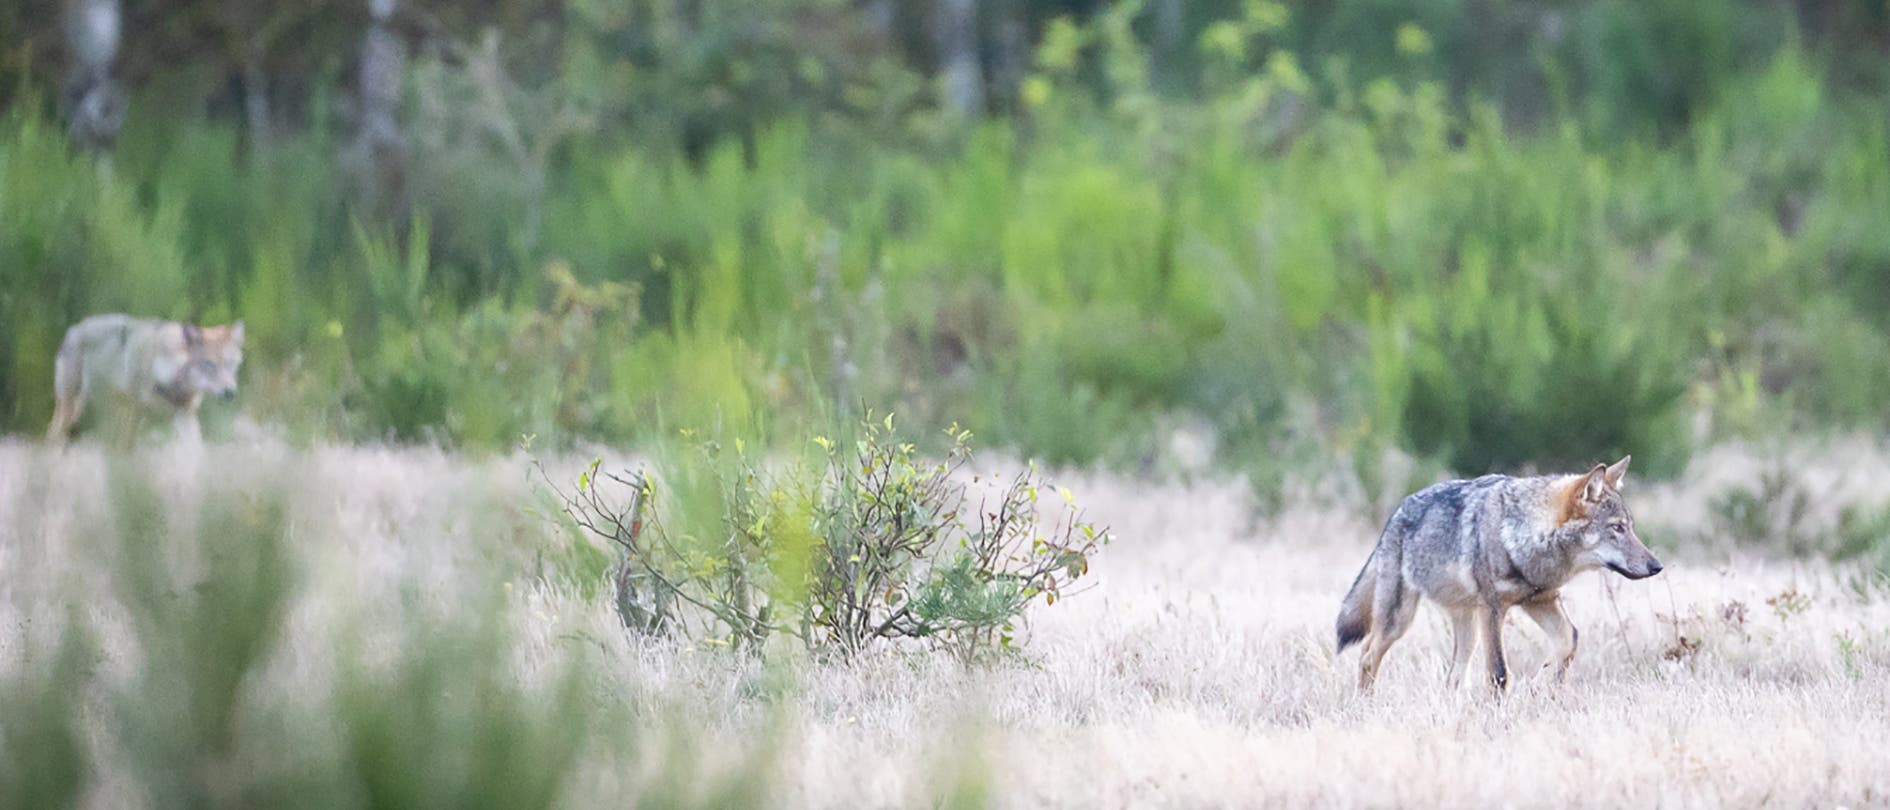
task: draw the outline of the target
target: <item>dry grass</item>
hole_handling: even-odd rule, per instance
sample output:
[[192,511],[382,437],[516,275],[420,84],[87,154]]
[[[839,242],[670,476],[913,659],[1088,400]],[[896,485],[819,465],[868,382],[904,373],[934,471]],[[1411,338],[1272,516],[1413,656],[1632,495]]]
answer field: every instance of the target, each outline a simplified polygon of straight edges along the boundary
[[[400,643],[399,630],[373,621],[405,604],[442,617],[503,610],[517,630],[516,671],[529,684],[572,655],[584,655],[599,700],[619,701],[638,717],[692,732],[659,753],[593,746],[571,804],[616,803],[669,767],[672,780],[704,782],[757,756],[773,758],[771,792],[805,806],[913,806],[961,789],[1008,806],[1864,806],[1890,804],[1890,599],[1858,570],[1671,538],[1700,535],[1709,499],[1757,455],[1739,447],[1712,452],[1682,481],[1628,492],[1667,573],[1642,583],[1586,574],[1564,592],[1583,643],[1566,685],[1523,676],[1505,698],[1442,688],[1449,629],[1432,608],[1388,658],[1375,695],[1354,692],[1356,654],[1332,654],[1336,604],[1368,552],[1377,517],[1340,509],[1303,507],[1257,522],[1240,483],[1163,484],[1087,474],[1061,478],[1119,538],[1098,563],[1096,589],[1034,615],[1026,659],[968,671],[943,654],[883,651],[845,665],[799,662],[768,668],[708,645],[642,645],[625,638],[607,604],[541,575],[548,526],[520,510],[532,492],[522,457],[469,460],[433,450],[216,448],[196,457],[155,450],[144,458],[172,504],[187,504],[205,487],[270,477],[294,483],[302,582],[287,638],[255,690],[316,701],[335,672],[334,646],[345,634],[369,650]],[[0,443],[0,671],[22,666],[36,639],[56,630],[64,596],[107,592],[84,533],[105,464],[95,450],[80,447],[55,461],[31,444]],[[1880,449],[1800,452],[1811,481],[1849,480],[1885,469]],[[110,600],[87,599],[89,620],[104,629],[106,669],[124,678],[138,667],[137,650],[115,641]],[[1532,674],[1545,655],[1534,628],[1516,615],[1507,634],[1513,671]],[[135,804],[136,795],[106,772],[87,797],[93,807]],[[1805,597],[1800,612],[1767,604],[1788,591]],[[677,778],[678,762],[706,769]]]

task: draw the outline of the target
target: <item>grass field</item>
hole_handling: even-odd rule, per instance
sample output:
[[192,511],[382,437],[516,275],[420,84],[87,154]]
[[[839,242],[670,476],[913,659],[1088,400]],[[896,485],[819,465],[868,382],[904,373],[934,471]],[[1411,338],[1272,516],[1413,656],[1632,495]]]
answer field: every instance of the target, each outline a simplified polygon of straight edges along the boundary
[[[324,780],[363,756],[360,715],[417,698],[423,705],[392,720],[396,752],[440,744],[438,711],[520,695],[514,729],[556,733],[568,721],[580,743],[555,761],[555,805],[576,807],[682,803],[820,806],[1878,806],[1890,804],[1890,691],[1890,594],[1861,568],[1782,558],[1708,537],[1713,498],[1771,456],[1743,446],[1709,450],[1674,484],[1631,484],[1627,496],[1666,572],[1642,583],[1587,573],[1564,592],[1582,644],[1566,685],[1535,677],[1546,647],[1520,614],[1507,630],[1514,683],[1505,697],[1442,688],[1449,629],[1432,607],[1390,655],[1375,694],[1354,692],[1356,654],[1333,655],[1332,624],[1339,599],[1368,552],[1380,516],[1309,497],[1261,519],[1240,481],[1161,482],[1076,472],[1058,477],[1118,538],[1097,561],[1092,590],[1032,613],[1021,657],[969,670],[945,653],[885,648],[844,664],[779,653],[767,665],[709,644],[635,642],[622,632],[603,592],[556,572],[568,534],[531,510],[540,507],[524,456],[469,458],[436,450],[333,446],[303,450],[268,444],[185,453],[152,449],[137,457],[134,475],[154,480],[157,507],[187,523],[206,493],[287,485],[286,600],[278,629],[238,680],[216,751],[181,755],[210,767],[213,798],[269,796],[263,785],[342,785],[302,792],[304,804],[367,806],[375,778]],[[80,807],[167,806],[129,717],[164,698],[152,669],[168,660],[122,596],[135,542],[163,546],[159,565],[177,573],[169,601],[201,599],[206,568],[179,531],[112,539],[108,461],[84,443],[55,459],[34,443],[0,442],[0,682],[19,700],[35,673],[50,674],[60,638],[83,626],[96,643],[77,682],[61,682],[86,760]],[[377,705],[359,671],[398,671],[404,655],[497,617],[504,642],[481,659],[500,675],[471,696],[423,687]],[[1859,444],[1793,449],[1793,470],[1819,496],[1864,492],[1890,468],[1883,449]],[[17,762],[25,750],[16,713],[0,718],[0,755]],[[473,759],[502,780],[543,765],[534,759]],[[575,670],[576,715],[548,699]],[[575,475],[582,458],[546,461]],[[197,614],[213,624],[242,616]]]

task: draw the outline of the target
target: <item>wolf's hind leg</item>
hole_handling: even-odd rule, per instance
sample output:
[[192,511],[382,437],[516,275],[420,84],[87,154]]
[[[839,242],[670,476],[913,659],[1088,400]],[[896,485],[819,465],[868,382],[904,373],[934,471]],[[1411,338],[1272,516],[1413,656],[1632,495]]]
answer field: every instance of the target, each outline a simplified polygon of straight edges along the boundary
[[1383,657],[1391,645],[1396,639],[1383,634],[1378,628],[1374,628],[1374,632],[1367,640],[1361,653],[1359,681],[1359,691],[1368,692],[1373,688]]
[[53,418],[48,430],[48,441],[56,445],[63,444],[83,413],[85,402],[85,388],[83,371],[79,354],[62,350],[55,356],[54,381],[55,404]]
[[1402,583],[1402,578],[1394,573],[1391,578],[1393,584],[1379,588],[1374,604],[1375,614],[1371,632],[1361,656],[1360,690],[1370,690],[1383,657],[1391,645],[1401,638],[1413,623],[1418,605],[1418,593]]
[[1478,609],[1478,623],[1483,644],[1485,648],[1486,662],[1490,684],[1498,693],[1507,687],[1508,678],[1501,636],[1502,624],[1507,608],[1501,605],[1485,605]]
[[1448,687],[1454,690],[1461,684],[1464,672],[1468,669],[1471,657],[1476,645],[1477,621],[1479,608],[1451,608],[1449,612],[1453,630],[1453,657],[1446,679]]
[[1578,640],[1578,631],[1567,618],[1558,598],[1552,597],[1547,600],[1522,604],[1522,608],[1541,628],[1556,647],[1552,660],[1545,664],[1545,669],[1551,666],[1555,668],[1554,678],[1558,683],[1564,679],[1575,654]]
[[47,441],[54,445],[62,445],[67,440],[72,424],[77,419],[69,419],[67,415],[69,408],[67,401],[62,398],[55,401],[53,416],[47,432]]

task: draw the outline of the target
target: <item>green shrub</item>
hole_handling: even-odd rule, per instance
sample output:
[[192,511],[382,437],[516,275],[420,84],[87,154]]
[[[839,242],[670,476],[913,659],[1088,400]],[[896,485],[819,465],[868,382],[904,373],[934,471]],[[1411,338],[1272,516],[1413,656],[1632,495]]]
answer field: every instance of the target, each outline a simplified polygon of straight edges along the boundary
[[79,629],[77,617],[67,617],[65,641],[46,659],[0,679],[0,796],[8,805],[57,809],[76,807],[92,774],[86,755],[81,724],[82,698],[72,686],[83,678],[85,669],[95,652],[88,648],[90,638]]
[[891,416],[877,423],[868,416],[851,442],[815,436],[815,459],[777,471],[763,469],[740,440],[731,448],[706,439],[658,478],[641,473],[601,474],[595,461],[568,491],[546,480],[575,524],[615,545],[622,556],[613,577],[617,610],[627,628],[639,633],[680,634],[755,650],[776,634],[797,639],[812,651],[851,655],[881,640],[906,639],[938,643],[970,662],[1011,646],[1013,624],[1038,597],[1053,605],[1066,586],[1088,572],[1089,558],[1109,539],[1106,532],[1082,520],[1065,489],[1063,515],[1046,523],[1038,495],[1049,488],[1033,469],[974,491],[963,468],[970,460],[969,433],[953,427],[948,459],[929,463],[893,432]]
[[1890,578],[1890,502],[1875,506],[1845,508],[1841,513],[1838,528],[1838,544],[1832,555],[1838,559],[1859,558],[1870,566],[1880,578]]
[[1728,488],[1711,501],[1711,527],[1708,539],[1730,540],[1742,545],[1773,548],[1795,556],[1826,556],[1838,560],[1858,559],[1880,576],[1890,576],[1890,502],[1870,501],[1841,504],[1834,521],[1817,511],[1818,496],[1788,462],[1776,461],[1766,464],[1754,478]]
[[1052,346],[1040,344],[1025,347],[1014,356],[994,359],[980,370],[979,395],[974,412],[976,424],[985,425],[996,441],[1049,464],[1064,465],[1098,462],[1118,462],[1137,457],[1148,445],[1149,412],[1138,410],[1131,398],[1102,389],[1092,381],[1076,377]]
[[[1469,475],[1534,466],[1549,469],[1578,469],[1601,458],[1633,453],[1659,475],[1679,469],[1688,451],[1683,425],[1684,357],[1654,323],[1626,317],[1639,309],[1607,296],[1624,295],[1599,282],[1578,283],[1562,289],[1542,287],[1527,293],[1498,293],[1488,284],[1489,269],[1472,257],[1463,274],[1443,294],[1438,321],[1417,330],[1410,352],[1402,418],[1405,436],[1417,450],[1441,455],[1457,471]],[[1519,273],[1509,277],[1527,290],[1528,284]]]

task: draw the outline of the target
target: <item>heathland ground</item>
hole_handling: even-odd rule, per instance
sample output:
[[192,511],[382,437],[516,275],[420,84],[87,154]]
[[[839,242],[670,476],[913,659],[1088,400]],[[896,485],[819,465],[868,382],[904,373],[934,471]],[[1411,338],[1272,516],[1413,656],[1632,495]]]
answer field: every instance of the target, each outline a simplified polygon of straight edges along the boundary
[[[1264,518],[1238,480],[1165,481],[1073,472],[1057,476],[1117,538],[1096,560],[1087,591],[1030,611],[1020,655],[969,667],[943,652],[885,646],[843,663],[775,653],[762,660],[701,641],[636,641],[621,628],[604,592],[551,571],[562,532],[543,514],[525,456],[469,457],[439,450],[333,446],[299,450],[268,443],[187,453],[152,448],[132,460],[130,476],[153,481],[156,507],[176,526],[216,492],[288,486],[281,626],[241,676],[217,761],[246,764],[237,793],[285,775],[331,773],[360,753],[361,669],[398,672],[438,639],[499,623],[501,643],[474,660],[494,674],[486,688],[531,707],[575,669],[581,714],[623,721],[578,723],[580,742],[554,771],[564,805],[639,795],[661,802],[745,800],[811,806],[915,806],[940,801],[1025,806],[1870,806],[1890,802],[1890,692],[1890,593],[1861,566],[1786,557],[1712,536],[1723,489],[1782,462],[1834,499],[1882,477],[1890,454],[1862,443],[1769,453],[1734,445],[1702,453],[1676,482],[1630,485],[1630,502],[1667,572],[1642,583],[1585,574],[1564,591],[1582,646],[1565,685],[1537,676],[1546,645],[1520,615],[1507,628],[1513,672],[1526,673],[1501,700],[1475,689],[1445,690],[1448,625],[1432,608],[1390,656],[1376,694],[1355,693],[1355,653],[1335,657],[1331,633],[1337,602],[1370,548],[1378,520],[1363,508],[1334,506],[1312,485]],[[140,765],[137,702],[161,700],[151,668],[166,660],[119,584],[133,555],[112,546],[106,481],[123,477],[97,448],[82,445],[56,459],[32,443],[0,444],[0,661],[11,684],[49,667],[59,639],[79,629],[97,645],[72,712],[94,772],[80,795],[83,807],[123,807],[160,795]],[[142,537],[177,576],[176,601],[218,586],[176,531]],[[452,679],[411,711],[452,711]],[[550,709],[514,718],[526,729],[569,718]],[[260,733],[279,719],[289,738]],[[576,456],[546,466],[582,469]]]

